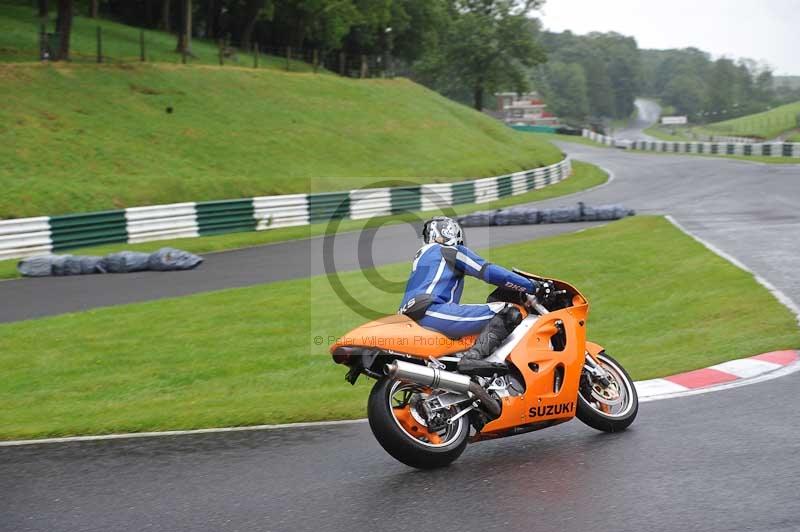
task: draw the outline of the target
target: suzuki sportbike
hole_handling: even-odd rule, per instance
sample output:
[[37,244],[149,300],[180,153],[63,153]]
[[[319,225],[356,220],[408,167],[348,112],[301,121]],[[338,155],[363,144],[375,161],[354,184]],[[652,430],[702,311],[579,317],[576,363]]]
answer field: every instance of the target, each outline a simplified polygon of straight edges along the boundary
[[632,380],[624,368],[599,345],[586,341],[587,300],[577,289],[565,282],[546,279],[518,270],[514,272],[539,282],[549,282],[553,288],[537,297],[499,288],[489,295],[487,302],[503,302],[517,305],[525,317],[504,342],[487,360],[501,364],[477,374],[466,375],[456,371],[459,358],[476,340],[476,336],[453,339],[422,327],[405,315],[392,315],[362,325],[337,340],[330,350],[334,361],[349,367],[346,379],[353,385],[362,374],[376,380],[368,400],[368,419],[372,432],[382,447],[396,459],[412,467],[426,469],[446,466],[460,456],[468,443],[520,434],[553,426],[577,418],[594,429],[609,432],[623,431],[634,421],[638,411],[638,396]]

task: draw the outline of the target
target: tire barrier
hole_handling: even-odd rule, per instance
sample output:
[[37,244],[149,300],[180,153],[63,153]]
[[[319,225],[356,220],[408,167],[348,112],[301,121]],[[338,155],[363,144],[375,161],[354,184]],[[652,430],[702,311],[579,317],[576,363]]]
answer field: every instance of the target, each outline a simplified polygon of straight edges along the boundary
[[781,142],[775,143],[710,142],[647,140],[638,140],[632,141],[617,139],[584,129],[583,137],[605,145],[618,147],[631,150],[659,152],[722,155],[757,156],[800,158],[800,143]]
[[190,270],[202,263],[203,258],[185,251],[166,247],[152,253],[143,253],[126,251],[108,254],[104,257],[42,254],[23,259],[16,267],[22,276],[30,277],[61,276],[112,273],[128,273],[148,270],[157,271],[169,271]]
[[236,232],[255,231],[328,222],[333,219],[360,219],[416,211],[433,210],[456,205],[486,203],[497,199],[521,194],[556,183],[568,177],[572,171],[570,158],[566,158],[552,165],[506,175],[452,183],[361,189],[339,192],[269,196],[230,200],[178,203],[81,214],[6,220],[0,220],[0,260],[26,257],[50,252],[111,243],[137,243],[157,240],[187,238]]
[[476,212],[458,217],[459,223],[465,227],[546,224],[555,223],[568,223],[594,221],[611,221],[635,215],[635,211],[620,205],[611,205],[589,206],[580,201],[576,206],[541,209],[529,207],[514,207],[510,208]]

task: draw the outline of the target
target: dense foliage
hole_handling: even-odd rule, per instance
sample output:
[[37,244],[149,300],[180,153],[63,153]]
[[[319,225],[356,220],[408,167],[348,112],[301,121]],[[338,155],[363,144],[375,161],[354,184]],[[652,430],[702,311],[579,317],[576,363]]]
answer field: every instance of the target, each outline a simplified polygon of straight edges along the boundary
[[[758,112],[800,98],[798,83],[776,83],[769,66],[747,59],[713,58],[706,52],[693,48],[666,50],[640,50],[634,38],[614,33],[583,34],[543,32],[535,15],[545,0],[90,0],[51,2],[57,9],[58,28],[66,24],[65,10],[77,9],[86,14],[111,18],[131,25],[168,30],[177,35],[176,50],[191,47],[191,37],[219,40],[248,51],[255,43],[266,51],[289,47],[351,58],[374,57],[383,73],[399,72],[480,110],[494,91],[540,90],[552,111],[576,125],[630,117],[636,95],[654,96],[676,113],[688,115],[693,122],[714,122]],[[47,10],[47,0],[38,0],[40,11]]]
[[632,38],[613,33],[591,33],[585,36],[579,36],[567,31],[561,33],[543,33],[540,38],[550,60],[532,73],[535,84],[557,115],[583,122],[587,116],[625,118],[631,115],[634,109],[634,101],[642,86],[642,73],[636,41]]
[[772,72],[768,65],[758,63],[749,59],[734,60],[724,57],[714,60],[705,52],[692,47],[679,50],[642,50],[640,54],[645,82],[642,92],[660,98],[663,103],[674,107],[677,113],[687,115],[695,122],[712,122],[759,112],[778,104],[800,99],[800,90],[776,88]]

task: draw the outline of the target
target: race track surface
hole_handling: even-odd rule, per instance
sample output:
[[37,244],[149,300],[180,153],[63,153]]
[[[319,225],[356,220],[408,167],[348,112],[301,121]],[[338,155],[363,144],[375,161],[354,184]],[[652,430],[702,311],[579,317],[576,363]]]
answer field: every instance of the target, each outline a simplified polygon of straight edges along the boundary
[[656,123],[659,119],[661,112],[661,108],[655,101],[639,98],[635,100],[635,104],[637,111],[636,116],[632,119],[628,125],[613,132],[613,136],[619,139],[630,140],[654,140],[654,138],[644,133],[643,130]]
[[[767,165],[728,159],[639,153],[563,143],[559,146],[577,159],[589,161],[613,171],[615,179],[608,185],[566,197],[536,203],[537,206],[558,206],[584,201],[588,204],[621,203],[642,213],[671,214],[688,229],[739,259],[784,291],[796,301],[800,301],[800,257],[794,241],[800,232],[800,165]],[[321,237],[208,255],[204,264],[195,271],[166,273],[152,272],[118,275],[28,279],[0,282],[0,300],[15,303],[0,305],[0,322],[8,322],[93,308],[264,283],[324,273]],[[369,257],[376,265],[410,261],[419,245],[418,227],[396,225],[382,227],[371,233],[348,233],[336,237],[335,260],[337,270],[345,271],[371,265],[359,259],[359,255]],[[557,224],[549,225],[482,228],[468,228],[467,233],[468,245],[477,249],[574,231],[592,224]]]
[[5,448],[0,449],[0,530],[5,532],[228,531],[347,532],[429,530],[469,532],[500,531],[581,532],[603,530],[621,532],[730,531],[800,531],[800,500],[796,488],[800,464],[800,414],[795,399],[800,382],[800,373],[767,382],[705,395],[642,404],[639,417],[628,432],[610,435],[597,432],[576,421],[527,435],[471,445],[450,468],[431,472],[415,471],[393,460],[376,444],[366,423],[343,426]]

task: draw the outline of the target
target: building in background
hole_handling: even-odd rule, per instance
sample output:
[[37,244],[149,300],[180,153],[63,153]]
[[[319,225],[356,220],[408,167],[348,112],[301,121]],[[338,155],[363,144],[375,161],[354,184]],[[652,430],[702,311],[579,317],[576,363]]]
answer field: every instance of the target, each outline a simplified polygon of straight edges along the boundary
[[497,108],[502,120],[509,125],[520,126],[539,126],[556,127],[560,126],[559,118],[550,113],[546,109],[546,105],[541,98],[538,93],[534,92],[519,94],[511,92],[495,93],[497,100]]

